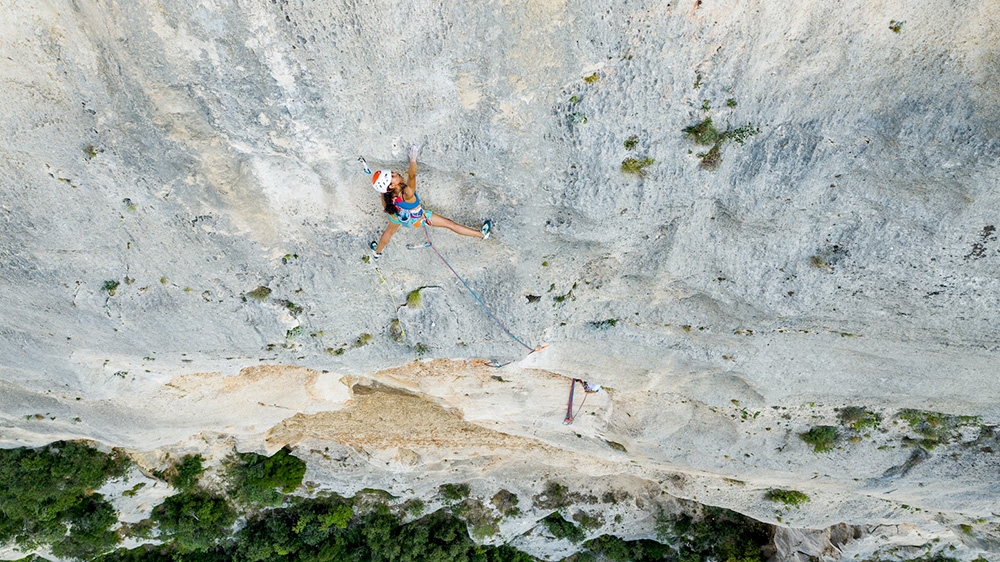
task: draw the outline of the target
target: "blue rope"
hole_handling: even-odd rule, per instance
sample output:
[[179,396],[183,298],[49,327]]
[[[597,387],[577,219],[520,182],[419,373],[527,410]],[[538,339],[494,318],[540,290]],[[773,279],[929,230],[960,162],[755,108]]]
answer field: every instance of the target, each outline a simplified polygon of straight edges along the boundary
[[476,293],[456,271],[435,247],[431,241],[425,220],[423,226],[424,232],[429,246],[441,260],[461,282],[470,293],[495,322],[500,326],[503,331],[515,341],[533,353],[535,349],[525,343],[508,330],[506,326],[502,323],[484,303]]

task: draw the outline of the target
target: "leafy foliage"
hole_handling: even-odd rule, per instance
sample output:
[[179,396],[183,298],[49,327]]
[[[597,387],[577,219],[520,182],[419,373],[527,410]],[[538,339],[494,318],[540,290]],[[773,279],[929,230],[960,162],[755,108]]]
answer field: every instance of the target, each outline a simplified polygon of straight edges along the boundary
[[797,506],[810,500],[809,496],[802,492],[795,490],[769,489],[766,495],[767,499],[774,502],[779,502],[788,505]]
[[907,422],[911,428],[922,438],[918,444],[929,451],[938,445],[945,444],[957,437],[959,427],[980,424],[980,419],[975,416],[959,416],[927,411],[911,409],[903,409],[898,414],[899,418]]
[[72,442],[57,442],[39,449],[0,449],[0,543],[12,542],[28,548],[49,544],[56,555],[69,558],[89,558],[114,546],[119,540],[109,529],[117,522],[116,512],[101,494],[94,493],[107,479],[122,476],[130,464],[127,458],[116,454],[106,454],[80,443]]
[[65,521],[69,523],[71,533],[52,544],[52,553],[60,557],[88,559],[111,549],[119,542],[119,536],[110,529],[118,522],[118,515],[114,508],[98,493],[83,498],[68,511]]
[[800,438],[807,443],[813,446],[815,452],[824,452],[832,450],[835,444],[837,436],[837,428],[833,426],[815,426],[805,433],[800,434]]
[[685,127],[682,131],[687,137],[698,145],[707,146],[712,146],[724,139],[724,135],[714,125],[711,118],[707,118],[697,124]]
[[719,560],[729,562],[760,562],[764,559],[760,548],[770,542],[769,526],[732,511],[715,507],[705,507],[699,518],[683,515],[673,518],[659,517],[657,525],[658,539],[673,546],[678,552],[677,560],[681,562],[697,562],[703,560]]
[[700,166],[704,169],[709,170],[716,170],[722,161],[721,145],[722,145],[721,141],[713,145],[710,150],[704,153],[700,153],[697,155],[701,158],[701,162]]
[[118,287],[120,286],[120,282],[116,280],[106,280],[102,286],[102,290],[106,292],[111,296],[114,296]]
[[186,491],[167,498],[152,511],[152,519],[159,524],[160,538],[169,540],[179,552],[202,551],[208,550],[217,545],[231,533],[232,526],[236,520],[236,513],[230,502],[225,498],[200,491]]
[[473,498],[467,498],[459,504],[452,506],[451,510],[454,515],[462,519],[469,525],[473,538],[481,540],[499,533],[499,528],[498,524],[499,518],[493,515],[493,511],[485,506],[480,500]]
[[258,286],[257,288],[247,292],[245,296],[253,299],[259,301],[263,301],[267,299],[271,295],[272,291],[271,289],[265,286]]
[[291,454],[290,450],[286,447],[267,457],[253,453],[238,453],[227,462],[227,476],[230,486],[230,492],[235,500],[244,505],[272,506],[281,504],[285,493],[290,493],[301,484],[307,467],[304,462]]
[[287,508],[264,511],[254,518],[227,543],[219,543],[196,552],[182,553],[170,544],[118,552],[99,558],[100,562],[172,562],[177,560],[200,562],[277,562],[282,561],[319,562],[323,561],[352,562],[537,562],[533,557],[509,547],[478,546],[469,538],[465,523],[443,509],[413,522],[401,524],[385,505],[363,516],[351,513],[351,501],[337,496],[300,501]]
[[647,167],[651,166],[656,161],[652,158],[647,157],[639,159],[630,157],[623,160],[621,164],[621,172],[636,175],[641,177],[645,175]]
[[873,412],[861,407],[850,406],[838,409],[838,417],[842,424],[856,431],[863,431],[877,428],[881,422],[881,416],[877,413]]
[[[708,151],[697,155],[701,160],[701,168],[714,171],[722,162],[722,146],[726,141],[731,140],[741,145],[750,137],[759,133],[760,129],[749,122],[743,126],[722,132],[714,125],[711,118],[707,117],[699,123],[683,128],[682,131],[688,139],[698,145],[711,147]],[[732,104],[727,104],[730,108],[736,105],[735,100],[730,100]],[[707,106],[702,108],[708,110]]]
[[198,482],[200,476],[205,470],[202,464],[203,458],[199,453],[195,455],[186,455],[170,474],[169,482],[174,486],[182,490],[190,490],[194,488]]
[[567,539],[575,543],[581,542],[585,538],[585,534],[581,529],[571,522],[566,520],[557,512],[553,512],[540,521],[553,536],[558,539]]
[[571,492],[566,486],[554,481],[547,481],[544,489],[541,493],[531,497],[535,506],[541,509],[557,509],[568,506],[580,498],[579,494]]
[[406,306],[410,307],[417,308],[421,306],[421,294],[420,292],[422,288],[417,289],[412,291],[407,295],[406,300]]
[[471,490],[467,484],[444,484],[439,487],[439,491],[443,499],[448,502],[455,502],[460,501],[469,496]]
[[516,516],[520,514],[521,510],[517,507],[519,500],[517,495],[505,489],[501,489],[492,497],[491,502],[494,507],[499,511],[502,516],[507,517]]
[[755,126],[749,122],[747,124],[735,129],[727,131],[724,135],[727,140],[732,140],[738,144],[743,145],[749,137],[754,136],[760,132],[760,128]]
[[674,549],[667,545],[651,540],[643,540],[627,541],[611,535],[604,535],[583,543],[587,552],[609,562],[653,562],[673,559]]
[[[460,504],[402,525],[386,503],[376,503],[364,512],[356,510],[355,501],[333,496],[312,499],[292,498],[284,509],[251,510],[246,525],[234,533],[238,513],[229,499],[197,487],[198,480],[204,469],[200,455],[186,456],[166,475],[182,492],[166,499],[147,521],[122,527],[126,533],[147,538],[154,522],[158,527],[161,544],[111,552],[119,537],[110,530],[117,522],[117,513],[101,495],[93,492],[108,478],[122,476],[129,465],[126,457],[105,454],[78,443],[58,442],[42,449],[0,449],[0,540],[27,547],[49,546],[54,556],[109,562],[245,562],[264,561],[537,562],[533,557],[508,546],[477,546],[469,536],[468,524],[485,536],[497,524],[481,501],[468,499],[468,486],[456,483],[441,491],[464,499]],[[700,518],[685,517],[661,521],[669,546],[652,541],[626,541],[613,537],[600,537],[584,544],[585,551],[571,558],[645,562],[654,560],[760,562],[759,546],[768,542],[766,526],[725,510],[708,508]],[[300,484],[305,471],[304,463],[283,449],[271,457],[249,454],[237,455],[229,462],[228,475],[234,495],[250,499],[269,491],[291,492]],[[585,536],[581,529],[555,512],[541,521],[552,534],[579,543]],[[538,503],[571,501],[578,496],[557,483],[548,482],[545,493],[533,499]],[[516,514],[517,496],[504,491],[492,498],[496,508]],[[577,514],[582,526],[593,517]],[[245,507],[264,507],[259,502]]]

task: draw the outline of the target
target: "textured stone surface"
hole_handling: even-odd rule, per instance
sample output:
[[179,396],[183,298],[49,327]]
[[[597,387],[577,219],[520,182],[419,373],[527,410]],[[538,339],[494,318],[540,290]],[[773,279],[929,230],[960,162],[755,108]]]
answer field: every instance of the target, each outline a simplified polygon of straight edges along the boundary
[[[849,543],[877,551],[882,524],[921,544],[936,536],[960,546],[961,557],[996,545],[1000,403],[997,342],[1000,247],[996,234],[1000,144],[1000,10],[993,2],[784,4],[753,1],[653,2],[400,2],[208,1],[173,3],[101,1],[0,3],[1,111],[0,212],[0,442],[9,447],[79,437],[144,451],[228,435],[243,449],[342,447],[377,486],[433,489],[441,483],[489,473],[489,487],[545,482],[544,474],[629,480],[686,499],[723,505],[773,523],[779,515],[762,494],[771,486],[805,491],[813,500],[780,516],[790,527],[862,526],[871,537]],[[485,243],[434,230],[435,245],[515,335],[543,351],[530,355],[500,330],[430,250],[405,250],[422,232],[397,233],[377,270],[361,258],[386,221],[356,159],[401,170],[409,143],[421,144],[420,192],[426,207],[466,225],[493,218],[496,233]],[[355,441],[320,436],[323,418],[361,409],[351,389],[358,380],[401,389],[489,435],[473,445],[387,442],[358,457]],[[896,416],[903,407],[981,418],[918,459],[902,440],[916,435]],[[837,408],[862,406],[882,415],[881,428],[818,455],[797,437],[814,425],[839,425]],[[727,142],[717,171],[699,169],[698,147],[680,132],[707,116],[723,131],[751,123],[761,131],[742,145]],[[589,398],[576,424],[564,427],[567,377],[586,378],[609,389]],[[344,484],[349,474],[315,454],[310,469],[320,485]],[[620,171],[626,157],[655,159],[642,178]],[[402,306],[408,293],[422,286],[420,307]],[[516,362],[499,371],[480,366],[479,359]],[[390,419],[405,436],[409,417]],[[441,467],[444,461],[466,463],[455,473]],[[414,359],[456,359],[424,366]],[[957,529],[972,524],[975,541]],[[393,340],[394,318],[405,332]]]

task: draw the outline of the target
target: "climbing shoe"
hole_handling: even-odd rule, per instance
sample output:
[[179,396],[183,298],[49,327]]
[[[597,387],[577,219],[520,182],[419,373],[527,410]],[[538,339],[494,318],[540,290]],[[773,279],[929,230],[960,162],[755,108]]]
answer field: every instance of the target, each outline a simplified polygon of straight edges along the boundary
[[480,231],[484,240],[489,238],[492,227],[492,223],[491,220],[486,220],[481,227]]
[[376,251],[378,245],[376,241],[371,241],[369,246],[371,250],[371,254],[373,259],[377,260],[382,257],[382,253]]

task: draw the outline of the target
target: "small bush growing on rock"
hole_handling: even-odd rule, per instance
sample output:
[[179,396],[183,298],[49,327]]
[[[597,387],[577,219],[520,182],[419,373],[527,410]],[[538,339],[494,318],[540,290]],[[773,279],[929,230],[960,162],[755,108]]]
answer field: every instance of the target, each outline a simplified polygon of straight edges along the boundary
[[445,501],[452,502],[460,501],[468,497],[471,491],[469,486],[466,484],[444,484],[439,487],[439,492]]
[[425,512],[425,502],[419,498],[411,498],[402,505],[404,512],[413,517],[419,517]]
[[168,482],[175,487],[182,490],[192,490],[198,482],[200,476],[205,470],[202,464],[203,458],[200,454],[184,456],[179,464],[166,471],[165,476]]
[[453,514],[466,521],[470,528],[472,537],[481,540],[495,535],[499,532],[498,519],[492,514],[492,510],[488,509],[480,500],[467,498],[459,504],[452,507]]
[[557,512],[553,512],[540,521],[550,533],[557,539],[567,539],[574,543],[581,542],[585,537],[584,532],[578,527],[572,523],[566,520]]
[[420,307],[421,303],[421,293],[420,295],[421,288],[412,291],[407,295],[406,302],[406,306],[416,308]]
[[352,500],[352,504],[354,511],[360,514],[369,514],[380,510],[389,506],[391,502],[397,498],[387,491],[373,488],[364,488],[356,493]]
[[[701,160],[701,168],[708,170],[715,170],[722,162],[721,148],[725,141],[731,140],[741,145],[745,143],[748,138],[759,133],[760,129],[751,123],[745,125],[738,128],[721,132],[716,128],[710,116],[697,124],[685,127],[682,131],[688,139],[701,146],[712,146],[708,151],[697,155]],[[735,106],[735,99],[733,103],[730,107]]]
[[975,416],[958,416],[940,413],[910,409],[905,409],[898,412],[898,417],[909,424],[911,428],[923,438],[917,443],[925,449],[930,450],[939,445],[947,443],[956,437],[958,429],[963,426],[980,424],[980,419]]
[[118,287],[120,286],[120,282],[116,280],[108,280],[103,283],[102,288],[103,291],[107,292],[110,296],[114,296]]
[[604,521],[600,515],[594,516],[582,510],[573,514],[572,519],[585,529],[596,529],[603,525]]
[[389,328],[389,333],[392,340],[397,343],[403,343],[405,340],[405,331],[400,320],[398,318],[394,318],[390,323]]
[[808,495],[802,492],[794,490],[771,489],[766,492],[767,499],[771,501],[793,506],[798,506],[803,503],[811,501]]
[[571,492],[563,485],[553,481],[548,481],[542,493],[533,496],[533,501],[536,507],[543,509],[558,509],[567,506],[572,503]]
[[858,407],[846,407],[838,409],[838,417],[842,424],[858,432],[875,429],[881,424],[881,416],[864,408]]
[[727,131],[724,135],[726,140],[731,140],[741,145],[745,143],[748,138],[757,134],[761,131],[759,128],[748,122],[747,124],[735,129]]
[[711,171],[717,169],[722,162],[721,147],[721,142],[716,144],[707,152],[698,154],[698,156],[701,160],[700,166],[704,169]]
[[800,434],[800,438],[807,443],[813,446],[815,452],[824,452],[832,450],[835,444],[837,436],[837,428],[833,426],[817,426],[810,429],[808,432]]
[[493,497],[491,501],[492,505],[499,511],[502,516],[507,517],[511,517],[519,515],[522,511],[517,507],[519,500],[517,495],[501,488]]
[[267,287],[263,286],[258,286],[257,288],[247,292],[245,295],[247,297],[259,301],[265,301],[272,292],[272,290]]
[[623,160],[621,164],[621,171],[624,173],[640,176],[640,177],[645,176],[646,168],[655,163],[654,159],[648,157],[640,159],[630,157]]
[[723,139],[723,134],[714,125],[711,118],[707,118],[702,121],[692,126],[685,127],[682,131],[687,137],[698,145],[707,146],[711,146]]

